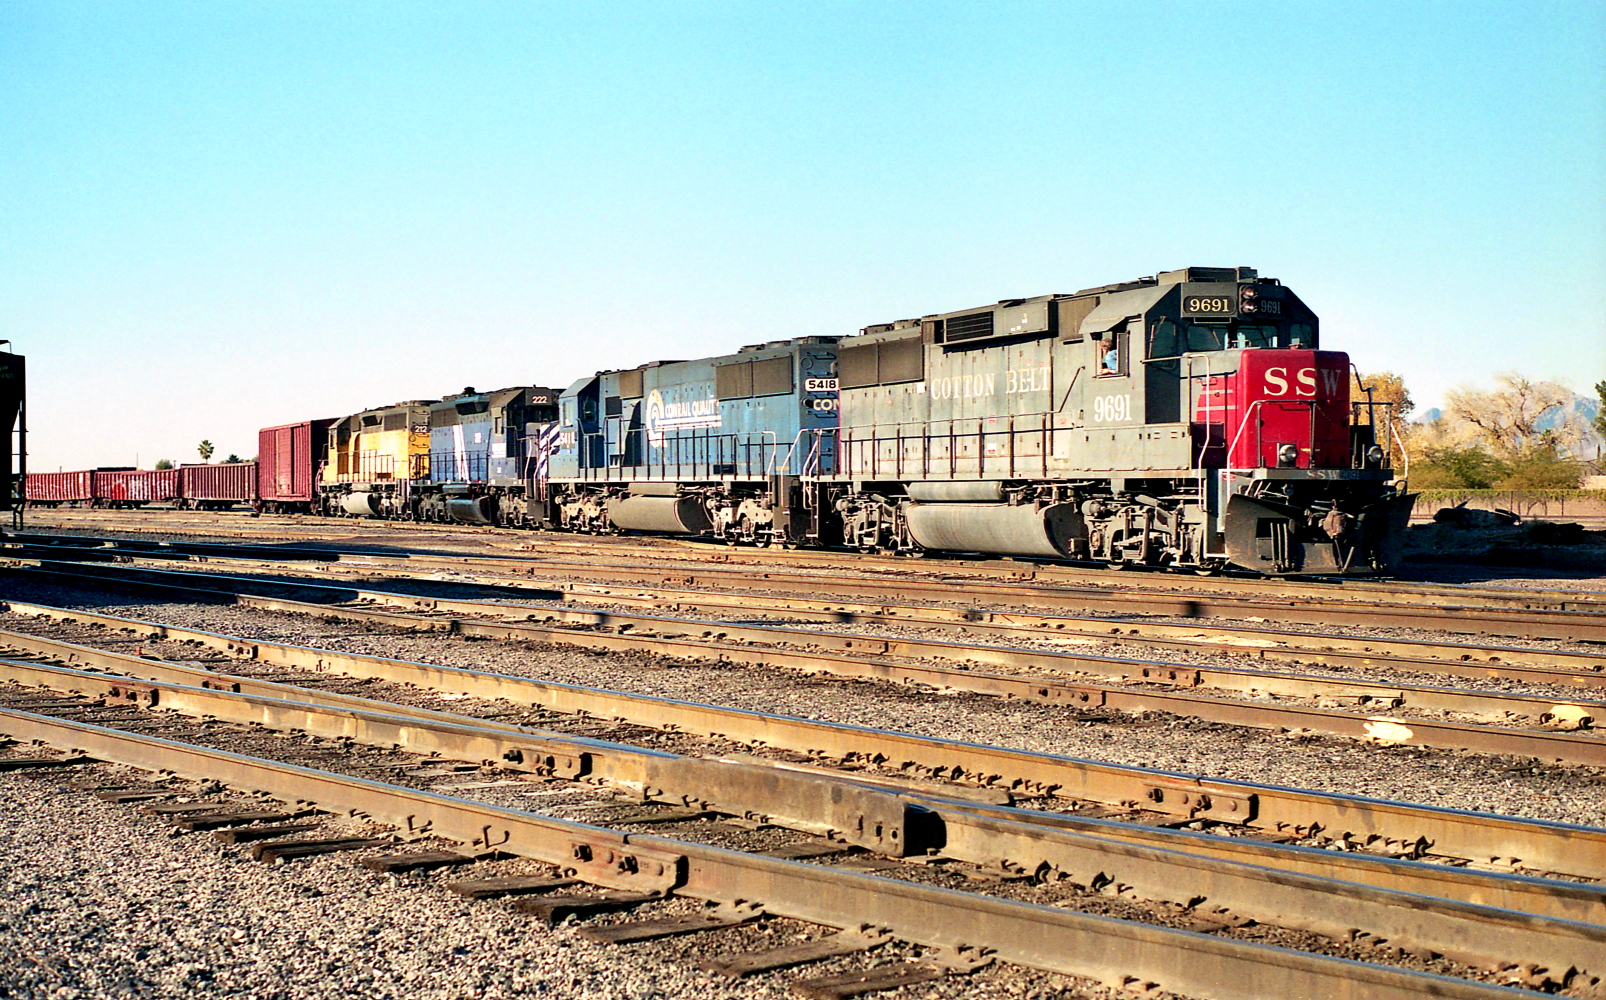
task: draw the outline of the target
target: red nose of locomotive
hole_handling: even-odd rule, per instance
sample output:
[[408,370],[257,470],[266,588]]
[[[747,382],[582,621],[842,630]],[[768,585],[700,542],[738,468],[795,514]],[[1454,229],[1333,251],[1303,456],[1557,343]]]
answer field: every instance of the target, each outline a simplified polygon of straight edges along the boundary
[[1349,360],[1345,353],[1302,349],[1253,348],[1241,350],[1235,372],[1211,377],[1196,397],[1194,421],[1201,439],[1211,443],[1205,452],[1207,466],[1234,469],[1271,468],[1325,469],[1350,466],[1349,408],[1350,404]]

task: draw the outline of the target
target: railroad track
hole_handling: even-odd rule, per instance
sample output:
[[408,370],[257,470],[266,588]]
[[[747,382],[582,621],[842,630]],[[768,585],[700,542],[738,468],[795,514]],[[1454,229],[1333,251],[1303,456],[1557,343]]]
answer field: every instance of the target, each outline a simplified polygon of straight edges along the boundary
[[[0,680],[52,691],[72,715],[176,738],[185,726],[157,708],[505,768],[559,786],[646,790],[653,809],[714,815],[709,823],[767,823],[831,848],[808,866],[838,868],[832,857],[857,857],[872,879],[930,881],[933,872],[1012,888],[1008,902],[1065,909],[1055,886],[1137,907],[1131,920],[1236,943],[1234,923],[1257,922],[1338,942],[1340,954],[1434,968],[1441,955],[1481,971],[1455,974],[1575,995],[1598,992],[1606,831],[1189,776],[142,623],[84,611],[14,604],[11,610],[74,625],[131,630],[136,642],[204,647],[205,668],[118,653],[31,632],[0,633]],[[1367,721],[1421,727],[1410,711],[1464,712],[1539,721],[1540,702],[1504,694],[1000,647],[1047,634],[1078,641],[1120,634],[1157,648],[1210,649],[1214,637],[1289,642],[1264,657],[1599,686],[1601,658],[1582,652],[1415,641],[1387,652],[1358,645],[1377,640],[1200,625],[713,591],[706,574],[687,585],[576,584],[564,575],[594,574],[583,562],[435,557],[366,561],[359,554],[318,566],[317,571],[421,576],[406,567],[438,567],[524,588],[497,595],[529,598],[529,585],[551,578],[550,607],[456,600],[301,581],[251,580],[213,590],[207,575],[119,567],[45,566],[53,578],[77,587],[126,586],[183,600],[229,600],[242,606],[434,632],[709,660],[710,658],[1060,703],[1077,712],[1165,711],[1212,690],[1345,701],[1395,713]],[[1262,980],[1251,994],[1208,977],[1256,975],[1256,965],[1212,966],[1200,989],[1180,989],[1159,966],[1105,962],[1102,973],[1038,964],[997,951],[1002,962],[1199,995],[1264,995]],[[895,963],[885,975],[931,977],[971,971],[993,946],[950,937],[945,944],[885,925],[871,935],[888,948],[947,948],[913,965]],[[536,726],[406,705],[407,691],[432,690],[492,712],[491,698],[536,707]],[[896,625],[984,634],[988,643],[830,634],[831,623],[877,628]],[[584,600],[655,611],[763,612],[804,620],[782,626],[573,607]],[[1548,698],[1554,722],[1589,725],[1599,702]],[[1363,980],[1337,995],[1459,995]],[[1577,754],[1603,744],[1588,732],[1510,732],[1577,745]],[[1049,664],[1065,674],[1133,682],[1125,688],[1024,674]],[[190,554],[169,548],[147,551],[100,546],[118,561]],[[811,940],[859,926],[842,917],[816,920]],[[230,546],[201,546],[213,567],[243,556]],[[1080,948],[1124,951],[1078,929]],[[352,692],[331,689],[331,672],[354,678]],[[586,897],[644,893],[603,885]],[[650,896],[725,900],[672,889]],[[627,742],[633,728],[654,733],[644,743]],[[721,586],[738,587],[740,573],[726,572]]]
[[[1199,778],[1191,775],[938,739],[368,655],[278,643],[126,619],[83,610],[11,603],[8,610],[43,618],[132,632],[149,640],[186,643],[219,657],[208,666],[231,675],[253,669],[331,672],[370,682],[411,685],[453,697],[500,699],[566,715],[582,715],[660,730],[887,768],[890,775],[952,781],[1094,808],[1097,814],[1141,812],[1181,826],[1190,824],[1402,857],[1431,857],[1450,863],[1589,879],[1606,878],[1606,832],[1574,825],[1521,820],[1259,784]],[[261,604],[246,598],[247,606],[271,608],[279,603]],[[13,633],[7,643],[25,642]]]
[[[1274,598],[1153,590],[956,578],[861,576],[828,578],[834,596],[879,599],[883,601],[951,600],[960,585],[967,600],[1000,605],[1031,606],[1120,615],[1235,619],[1323,626],[1399,627],[1519,638],[1606,642],[1606,602],[1577,600],[1566,610],[1515,608],[1471,594],[1459,605],[1446,605],[1447,595],[1433,595],[1424,603],[1385,602],[1359,595],[1330,594],[1317,598]],[[401,555],[309,549],[293,550],[198,544],[166,545],[143,551],[120,540],[99,540],[96,547],[31,542],[11,550],[22,557],[55,555],[70,558],[138,558],[167,553],[261,558],[352,561],[377,565],[438,566],[464,571],[530,578],[568,575],[617,584],[714,589],[735,586],[809,596],[817,594],[823,581],[818,573],[754,569],[741,565],[699,564],[692,569],[643,566],[639,561],[611,564],[598,560],[595,553],[571,562],[556,558],[518,559],[412,553]]]
[[[727,566],[773,570],[778,564],[857,574],[891,574],[901,577],[943,577],[969,580],[1122,590],[1155,594],[1200,594],[1219,597],[1240,594],[1296,600],[1337,600],[1437,606],[1449,601],[1463,606],[1519,609],[1606,611],[1606,594],[1556,588],[1496,588],[1357,578],[1290,579],[1249,576],[1219,576],[1206,579],[1163,572],[1113,573],[1106,568],[1012,560],[980,560],[948,557],[920,560],[805,549],[782,552],[718,546],[706,541],[652,537],[620,539],[609,536],[577,536],[496,529],[476,529],[405,522],[346,522],[352,530],[307,532],[305,519],[281,517],[276,525],[253,532],[249,537],[351,543],[355,534],[397,532],[476,540],[516,537],[518,552],[560,553],[591,560],[600,555],[619,559],[673,561],[695,566]],[[33,533],[10,535],[24,542],[69,544],[74,540],[129,543],[134,540]],[[157,542],[174,551],[228,548],[251,549],[259,546],[213,543]],[[144,519],[110,522],[119,530],[147,534],[170,533]],[[94,516],[51,523],[70,529],[81,523],[105,529],[107,522]],[[228,522],[228,515],[213,515],[214,520],[193,518],[199,527]],[[305,549],[307,557],[325,557],[338,546]],[[418,553],[418,558],[455,558]]]
[[[1126,842],[1087,836],[1076,827],[1117,827],[943,798],[942,791],[892,794],[856,778],[771,769],[755,780],[753,764],[682,757],[249,679],[233,679],[250,690],[219,691],[215,672],[59,642],[32,655],[95,666],[100,673],[14,660],[0,661],[5,680],[92,697],[126,711],[143,704],[226,722],[247,722],[473,760],[517,760],[542,777],[583,775],[636,788],[662,779],[658,797],[690,801],[724,814],[785,814],[783,825],[835,832],[839,843],[820,857],[842,854],[840,842],[857,842],[890,858],[918,857],[928,869],[938,863],[922,838],[941,828],[943,858],[975,864],[984,879],[1014,881],[1035,860],[1030,879],[1050,883],[1081,878],[1144,900],[1186,901],[1195,921],[1223,931],[1251,912],[1288,926],[1291,914],[1305,914],[1299,929],[1456,957],[1532,987],[1594,987],[1600,980],[1591,963],[1606,942],[1606,901],[1597,888],[1353,856],[1331,863],[1346,873],[1439,891],[1437,901],[1396,889],[1292,874],[1317,851],[1253,844],[1263,860],[1283,862],[1282,872],[1156,846],[1154,838],[1189,839],[1189,834],[1128,826]],[[1118,927],[1041,904],[939,889],[855,872],[564,823],[420,792],[14,709],[0,710],[0,730],[138,766],[210,778],[326,809],[358,810],[420,834],[445,835],[481,852],[496,848],[565,868],[553,882],[579,879],[638,902],[672,893],[721,903],[703,932],[764,911],[853,931],[869,918],[879,942],[892,937],[949,950],[941,962],[883,970],[891,978],[970,971],[986,956],[1128,986],[1151,986],[1201,996],[1265,996],[1264,989],[1335,989],[1335,977],[1367,996],[1490,996],[1507,994],[1440,977],[1397,972],[1380,980],[1369,967],[1272,948],[1142,924]],[[740,969],[763,969],[791,954],[743,957]],[[1575,920],[1537,915],[1524,901],[1546,908],[1573,906]],[[1450,900],[1449,892],[1497,898],[1499,908]],[[138,670],[144,681],[103,672],[120,668]],[[37,701],[33,707],[62,711],[71,703]],[[923,827],[909,824],[912,806],[927,819]],[[1227,899],[1235,906],[1201,909]]]
[[[766,669],[779,667],[1059,705],[1086,711],[1159,712],[1229,725],[1317,731],[1359,739],[1606,766],[1606,740],[1586,729],[1606,714],[1606,701],[1531,695],[1141,660],[963,642],[871,637],[773,625],[752,625],[430,597],[278,580],[96,565],[88,574],[59,563],[36,568],[51,579],[186,592],[192,597],[247,599],[252,606],[419,628],[417,613],[449,616],[428,627],[491,638],[548,642],[611,651],[625,650],[689,658],[713,657]],[[1434,711],[1555,728],[1525,729],[1431,718]],[[1317,701],[1305,705],[1224,699],[1228,693]],[[932,659],[1007,667],[1010,673],[931,663]],[[1123,685],[1089,683],[1066,677],[1091,674],[1128,682]],[[1363,712],[1323,706],[1347,702],[1362,705]]]
[[789,615],[821,615],[839,624],[913,625],[1022,639],[1041,637],[1042,633],[1155,648],[1234,653],[1267,660],[1315,664],[1329,667],[1386,669],[1586,687],[1606,686],[1606,653],[1277,629],[1213,621],[1199,625],[1158,622],[1130,616],[1118,618],[1035,614],[888,602],[854,602],[736,590],[638,585],[612,586],[574,583],[585,572],[551,573],[541,580],[533,568],[522,575],[510,571],[518,562],[447,559],[418,555],[392,557],[307,550],[302,561],[273,563],[284,551],[234,546],[195,546],[198,551],[234,553],[205,555],[164,549],[150,551],[104,546],[76,554],[82,559],[184,561],[348,578],[374,572],[388,578],[439,581],[441,574],[411,567],[437,564],[454,577],[495,586],[526,588],[537,583],[566,598],[591,598],[612,603],[652,607],[668,612],[687,610],[762,612]]

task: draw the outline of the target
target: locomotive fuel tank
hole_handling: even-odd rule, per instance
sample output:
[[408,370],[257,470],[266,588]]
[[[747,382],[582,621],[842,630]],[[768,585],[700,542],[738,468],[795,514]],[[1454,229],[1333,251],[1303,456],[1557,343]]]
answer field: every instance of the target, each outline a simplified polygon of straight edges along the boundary
[[370,516],[377,515],[380,511],[379,498],[371,492],[363,491],[347,493],[341,496],[339,502],[341,509],[346,513],[358,516]]
[[908,503],[901,508],[910,534],[922,547],[934,550],[1061,559],[1071,553],[1076,542],[1084,533],[1081,516],[1074,504],[1050,504],[1040,508],[1031,504],[1013,505],[997,503]]
[[607,511],[609,519],[622,530],[674,534],[700,534],[711,529],[712,524],[702,503],[690,497],[632,495],[608,500]]
[[494,522],[487,512],[487,506],[491,501],[491,497],[461,497],[446,499],[445,504],[447,515],[451,520],[462,523],[486,525]]

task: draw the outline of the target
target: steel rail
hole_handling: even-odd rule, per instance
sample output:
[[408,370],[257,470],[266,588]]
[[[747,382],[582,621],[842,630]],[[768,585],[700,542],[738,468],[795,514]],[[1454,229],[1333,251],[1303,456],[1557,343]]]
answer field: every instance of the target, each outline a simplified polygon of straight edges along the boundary
[[[1606,641],[1606,615],[1596,612],[1525,610],[1448,606],[1442,604],[1412,605],[1313,599],[1285,601],[1205,594],[1131,593],[1098,587],[1073,588],[954,579],[946,580],[902,579],[891,581],[851,577],[832,577],[827,581],[818,576],[747,568],[717,569],[701,566],[689,573],[634,566],[611,567],[591,561],[568,564],[549,562],[528,567],[525,576],[538,577],[559,568],[611,581],[700,587],[721,585],[721,579],[739,579],[745,588],[782,587],[816,594],[825,581],[833,594],[846,597],[918,596],[934,600],[952,600],[958,586],[969,600],[1138,615],[1190,618],[1256,618],[1270,621],[1331,626],[1398,627],[1538,639]],[[458,558],[458,566],[470,563]]]
[[[735,595],[706,595],[684,590],[622,593],[605,587],[565,584],[559,589],[534,590],[525,583],[498,587],[513,596],[644,605],[663,611],[691,609],[749,613],[763,611],[816,616],[813,622],[754,625],[579,610],[551,606],[419,597],[387,591],[345,590],[343,586],[319,583],[309,586],[334,588],[320,593],[410,607],[504,617],[655,630],[679,636],[716,634],[745,641],[788,643],[806,635],[811,645],[892,655],[930,657],[1020,668],[1042,668],[1150,683],[1299,698],[1322,698],[1486,716],[1495,719],[1519,717],[1540,723],[1572,719],[1575,726],[1606,718],[1606,703],[1506,692],[1483,692],[1432,685],[1311,675],[992,645],[845,635],[803,626],[837,624],[918,625],[975,635],[1051,642],[1066,635],[1107,642],[1117,630],[1127,642],[1125,626],[1113,631],[1107,621],[974,610]],[[1581,687],[1606,686],[1606,655],[1573,654],[1600,672],[1474,664],[1466,660],[1408,661],[1410,667],[1464,675],[1509,677]],[[1252,643],[1305,638],[1305,633],[1217,630],[1221,638],[1248,640],[1250,653],[1267,652],[1263,659],[1355,663],[1357,657],[1313,652],[1296,657]],[[1224,643],[1194,637],[1154,641],[1158,647],[1224,652]],[[1398,665],[1389,657],[1370,654],[1366,666]],[[1157,626],[1177,632],[1200,632],[1185,626]],[[217,579],[215,574],[189,573],[189,579]],[[1278,636],[1279,640],[1256,640],[1261,634]],[[1448,645],[1448,650],[1483,649]],[[1321,636],[1318,642],[1345,638]]]
[[775,915],[832,926],[875,925],[907,941],[934,947],[986,949],[1003,961],[1119,985],[1138,984],[1215,1000],[1256,1000],[1269,995],[1386,1000],[1427,997],[1473,1000],[1523,996],[1521,992],[1472,981],[1410,971],[924,885],[554,819],[462,799],[23,712],[0,710],[0,728],[15,738],[43,742],[136,767],[213,780],[328,809],[356,811],[399,826],[576,870],[577,877],[593,884],[753,905]]
[[[667,784],[652,798],[675,797],[736,816],[761,814],[788,828],[836,835],[847,842],[897,856],[930,850],[961,861],[1058,874],[1088,884],[1108,879],[1133,896],[1191,907],[1204,904],[1267,923],[1345,940],[1360,932],[1404,947],[1430,950],[1463,963],[1496,971],[1529,962],[1598,980],[1606,969],[1606,925],[1571,921],[1283,871],[1102,838],[1022,819],[1021,811],[992,810],[986,817],[972,806],[921,795],[896,795],[840,777],[679,755],[552,734],[545,740],[476,725],[467,717],[432,719],[391,714],[387,704],[360,699],[361,706],[341,709],[298,699],[302,690],[283,685],[270,697],[0,659],[0,678],[24,685],[171,710],[190,715],[472,760],[572,758],[585,761],[582,774],[636,790]],[[1601,916],[1606,916],[1606,896],[1596,894]]]
[[[613,625],[621,631],[608,633],[454,619],[452,629],[463,634],[539,641],[614,651],[627,650],[692,659],[714,655],[725,661],[857,677],[1048,704],[1134,713],[1160,712],[1224,724],[1273,729],[1300,728],[1363,740],[1528,757],[1606,768],[1606,739],[1572,732],[1530,730],[1323,708],[1229,700],[1178,691],[1091,684],[1035,674],[1006,674],[887,660],[893,655],[1039,667],[1046,663],[1074,672],[1115,674],[1153,683],[1214,686],[1237,691],[1275,691],[1289,696],[1374,697],[1381,703],[1485,714],[1504,713],[1577,726],[1606,716],[1606,703],[1522,695],[1323,678],[921,640],[868,637],[768,626],[741,626],[649,616],[444,599],[323,585],[120,567],[115,575],[87,574],[90,579],[133,579],[231,594],[288,590],[331,599],[366,600],[407,608]],[[330,604],[314,604],[316,615],[341,616],[344,610]],[[775,646],[798,642],[838,652],[799,651]],[[379,620],[371,610],[360,611],[363,620]]]
[[[756,608],[824,615],[833,623],[910,624],[1041,640],[1063,635],[1168,649],[1234,653],[1262,660],[1393,669],[1581,687],[1606,687],[1606,653],[1352,636],[1213,624],[1183,625],[1124,619],[1090,618],[888,603],[858,603],[774,595],[632,586],[631,592],[554,578],[544,584],[567,601],[589,596],[617,603],[655,606],[665,610],[752,610]],[[288,564],[272,567],[278,572],[338,575],[344,562],[321,562],[310,565]],[[481,577],[478,585],[528,589],[531,580],[514,576]],[[266,558],[207,558],[205,562],[237,564],[259,569],[273,565]],[[423,571],[379,569],[388,577],[434,579]]]
[[[547,595],[571,600],[585,594],[620,603],[644,603],[639,591],[648,590],[654,595],[647,603],[665,603],[677,608],[752,609],[756,600],[761,607],[827,615],[837,623],[918,624],[1035,638],[1058,634],[1168,648],[1220,651],[1226,646],[1236,653],[1267,659],[1341,666],[1387,667],[1475,677],[1606,688],[1606,653],[1345,635],[1201,623],[1190,625],[1150,622],[1130,618],[1112,619],[875,602],[864,603],[701,589],[672,589],[660,585],[631,587],[638,594],[622,593],[605,585],[581,584],[556,576],[543,582]],[[208,557],[206,563],[224,563],[294,573],[314,572],[321,577],[340,572],[340,565],[367,563],[370,558],[317,562],[310,567],[291,563],[273,567],[269,558]],[[476,585],[528,589],[534,582],[530,576],[479,577]],[[436,579],[425,572],[379,569],[388,577]],[[117,557],[112,552],[97,550],[94,555],[109,562]],[[453,568],[460,571],[467,560],[453,559]],[[413,561],[408,557],[386,556],[375,559]]]
[[[1606,829],[1221,779],[943,739],[402,660],[249,639],[83,611],[8,602],[8,608],[63,620],[100,624],[170,641],[189,642],[232,656],[290,669],[326,671],[578,714],[846,760],[881,761],[907,772],[1008,790],[1174,816],[1179,821],[1206,820],[1301,837],[1319,834],[1366,848],[1592,879],[1606,879]],[[251,606],[281,606],[291,602],[246,597]],[[425,619],[421,623],[441,628],[446,622]]]
[[[470,747],[452,740],[420,748],[535,772],[578,778],[606,772],[608,780],[642,791],[658,788],[671,795],[686,781],[673,770],[648,772],[649,768],[676,755],[561,732],[433,710],[212,670],[24,633],[0,630],[0,647],[87,668],[79,671],[44,667],[30,674],[31,664],[0,661],[16,680],[31,676],[70,681],[104,697],[153,700],[121,679],[125,677],[280,701],[298,701],[337,713],[368,712],[436,723],[448,730],[470,727],[479,732],[513,734],[519,740],[515,747],[499,736]],[[964,791],[950,786],[912,787],[904,781],[870,780],[856,773],[819,770],[757,758],[748,758],[763,767],[810,771],[839,783],[870,786],[927,807],[935,800],[977,814],[1084,832],[1100,838],[1128,841],[1348,882],[1360,882],[1413,894],[1437,896],[1568,920],[1606,924],[1606,888],[1516,875],[1219,836],[1202,831],[1170,829],[1114,820],[973,804],[953,805],[950,797]],[[739,812],[790,815],[784,803],[732,801],[728,797],[698,800],[728,806]],[[865,827],[852,813],[848,821],[831,827],[850,842],[884,851],[893,846],[891,837],[868,843],[855,839]],[[609,753],[640,753],[646,764],[618,765]],[[133,624],[151,630],[162,626],[116,619],[99,625]],[[906,832],[901,838],[905,852],[914,850]],[[702,795],[718,792],[705,781]],[[691,795],[683,788],[679,792],[684,802]]]
[[[1606,610],[1606,594],[1556,588],[1483,587],[1337,577],[1310,579],[1225,575],[1207,579],[1141,570],[1116,578],[1109,569],[1024,559],[980,559],[944,556],[918,568],[907,558],[800,549],[788,551],[784,558],[795,563],[847,569],[974,575],[979,578],[1106,585],[1117,583],[1124,588],[1193,592],[1247,591],[1293,597],[1354,599],[1383,594],[1392,603],[1440,604],[1450,599],[1470,605],[1515,607],[1536,610]],[[561,550],[591,556],[606,552],[616,556],[774,567],[777,557],[773,550],[714,547],[709,542],[669,537],[646,537],[622,541],[600,536],[570,537],[543,532],[521,546],[526,549]],[[262,548],[241,543],[156,542],[177,551]],[[130,540],[91,536],[66,536],[15,532],[10,536],[23,541],[46,543],[61,539],[85,538],[99,543]],[[351,533],[290,531],[289,535],[347,542]],[[308,557],[328,558],[332,552],[360,554],[352,550],[333,546],[303,549]],[[124,521],[125,530],[155,533],[162,529],[147,522]],[[431,558],[430,553],[380,555],[380,559]],[[286,537],[286,532],[258,531],[262,537]],[[103,519],[85,518],[85,522],[104,523]],[[514,537],[531,538],[519,530]],[[380,529],[398,524],[387,521]],[[286,528],[303,526],[292,522]]]
[[[896,595],[937,595],[937,599],[950,599],[957,579],[972,593],[999,602],[1106,612],[1184,617],[1255,617],[1270,621],[1325,625],[1359,625],[1456,631],[1523,638],[1606,641],[1606,614],[1596,605],[1583,610],[1508,609],[1503,606],[1447,605],[1440,599],[1419,604],[1345,599],[1342,595],[1280,599],[1261,597],[1086,586],[1009,582],[960,577],[948,580],[899,578],[893,581],[871,577],[832,577],[832,591],[861,598],[892,592]],[[716,582],[669,568],[646,568],[637,564],[610,565],[592,558],[581,561],[526,560],[526,577],[564,569],[618,582],[667,581],[702,587]],[[818,588],[819,575],[701,563],[692,571],[709,577],[736,576],[753,585]],[[489,560],[458,556],[408,557],[415,562],[441,561],[458,568]]]
[[[851,602],[658,588],[616,588],[570,583],[562,584],[567,601],[588,600],[650,607],[666,612],[685,610],[750,613],[757,611],[823,616],[823,623],[921,626],[954,631],[1051,642],[1058,637],[1070,637],[1068,641],[1113,642],[1164,649],[1178,649],[1329,666],[1360,666],[1583,687],[1606,687],[1606,652],[1594,653],[1359,638],[1328,633],[1292,632],[1250,627],[1194,626],[915,605]],[[1507,661],[1513,659],[1572,664],[1568,666],[1528,665]],[[1438,657],[1399,655],[1395,649],[1439,653]]]

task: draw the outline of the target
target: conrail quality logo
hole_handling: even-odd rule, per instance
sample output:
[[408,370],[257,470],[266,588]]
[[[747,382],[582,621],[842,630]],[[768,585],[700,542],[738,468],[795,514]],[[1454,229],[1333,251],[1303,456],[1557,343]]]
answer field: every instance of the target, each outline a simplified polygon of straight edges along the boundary
[[646,400],[644,423],[648,442],[655,447],[662,446],[668,433],[685,429],[718,428],[722,422],[718,399],[712,396],[686,400],[665,400],[661,391],[654,389]]

